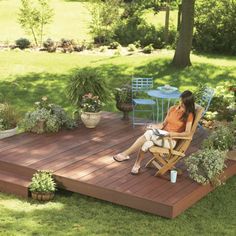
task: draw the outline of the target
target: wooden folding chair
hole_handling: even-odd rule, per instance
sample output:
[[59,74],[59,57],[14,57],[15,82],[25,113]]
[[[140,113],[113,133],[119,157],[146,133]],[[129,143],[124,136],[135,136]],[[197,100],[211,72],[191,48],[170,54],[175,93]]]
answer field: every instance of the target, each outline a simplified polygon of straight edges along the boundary
[[[190,144],[192,140],[192,138],[197,128],[199,122],[201,118],[204,111],[204,108],[196,104],[195,107],[196,111],[195,112],[195,116],[193,124],[191,129],[191,133],[189,137],[166,137],[165,139],[169,140],[170,148],[166,148],[155,146],[152,147],[148,150],[153,154],[153,158],[146,164],[146,167],[150,167],[152,164],[155,168],[159,169],[158,170],[155,175],[155,176],[159,176],[164,175],[167,171],[172,169],[179,160],[185,156],[185,153]],[[174,149],[171,144],[171,139],[173,139],[178,140],[176,145]]]

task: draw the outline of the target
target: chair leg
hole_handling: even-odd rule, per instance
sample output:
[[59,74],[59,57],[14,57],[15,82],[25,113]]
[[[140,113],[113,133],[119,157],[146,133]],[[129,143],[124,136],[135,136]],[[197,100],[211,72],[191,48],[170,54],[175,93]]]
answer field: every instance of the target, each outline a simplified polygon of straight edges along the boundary
[[146,163],[145,167],[148,168],[150,167],[153,161],[154,159],[155,161],[155,157],[154,156],[151,160]]

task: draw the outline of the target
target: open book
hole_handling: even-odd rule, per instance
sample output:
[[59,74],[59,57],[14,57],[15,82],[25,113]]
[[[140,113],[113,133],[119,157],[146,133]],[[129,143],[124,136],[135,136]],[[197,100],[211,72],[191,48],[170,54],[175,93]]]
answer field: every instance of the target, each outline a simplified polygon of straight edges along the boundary
[[159,129],[152,129],[153,133],[158,136],[163,137],[168,135],[169,133],[167,131]]

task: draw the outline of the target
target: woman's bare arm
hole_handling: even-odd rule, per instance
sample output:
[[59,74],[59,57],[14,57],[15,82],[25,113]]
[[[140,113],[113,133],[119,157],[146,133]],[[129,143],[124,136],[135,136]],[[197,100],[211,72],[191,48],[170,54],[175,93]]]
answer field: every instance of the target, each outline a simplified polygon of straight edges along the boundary
[[177,137],[190,137],[191,133],[191,130],[193,122],[191,121],[192,122],[187,122],[185,131],[180,133],[178,132],[169,132],[169,137],[174,137],[172,138]]

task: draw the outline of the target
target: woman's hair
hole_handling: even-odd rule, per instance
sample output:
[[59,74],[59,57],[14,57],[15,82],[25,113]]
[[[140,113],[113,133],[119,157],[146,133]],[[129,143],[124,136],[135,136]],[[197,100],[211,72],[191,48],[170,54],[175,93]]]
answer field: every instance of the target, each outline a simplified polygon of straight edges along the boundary
[[182,98],[182,103],[183,103],[185,107],[185,111],[181,118],[183,120],[187,120],[188,117],[190,113],[194,113],[193,114],[195,118],[195,105],[194,96],[192,92],[188,90],[184,91],[180,96],[181,100]]

